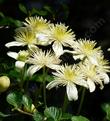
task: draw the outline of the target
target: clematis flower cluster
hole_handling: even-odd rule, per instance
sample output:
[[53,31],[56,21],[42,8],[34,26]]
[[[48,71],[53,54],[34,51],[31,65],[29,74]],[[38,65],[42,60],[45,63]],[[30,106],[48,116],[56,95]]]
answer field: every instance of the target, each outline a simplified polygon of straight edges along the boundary
[[[18,46],[26,47],[26,49],[21,50],[18,52],[8,52],[7,55],[15,59],[16,60],[15,65],[15,66],[20,68],[24,68],[25,64],[29,64],[29,68],[27,70],[27,74],[28,76],[32,76],[38,72],[38,71],[44,67],[46,67],[52,70],[50,75],[54,77],[52,81],[51,82],[47,84],[46,88],[50,90],[52,88],[62,86],[66,86],[66,91],[68,98],[70,101],[79,99],[78,98],[78,89],[80,89],[76,87],[83,87],[90,91],[90,92],[94,92],[97,86],[98,88],[98,85],[100,89],[104,89],[104,84],[108,84],[109,82],[109,78],[108,73],[110,72],[110,68],[109,61],[104,58],[104,54],[102,48],[97,46],[97,42],[92,40],[82,39],[78,39],[78,41],[75,37],[75,33],[69,27],[62,23],[52,23],[42,17],[34,16],[35,17],[30,17],[26,18],[24,22],[23,21],[24,26],[20,27],[15,30],[15,41],[9,42],[4,45],[9,48],[9,47]],[[71,54],[70,58],[72,57],[71,61],[75,64],[70,64],[70,62],[63,62],[63,60],[60,56],[64,56],[65,52],[68,56]]]

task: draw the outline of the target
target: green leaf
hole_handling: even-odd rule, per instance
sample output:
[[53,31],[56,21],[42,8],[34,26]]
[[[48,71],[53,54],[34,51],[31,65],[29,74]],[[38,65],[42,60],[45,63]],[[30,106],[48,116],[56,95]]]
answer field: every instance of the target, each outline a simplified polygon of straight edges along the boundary
[[22,93],[20,92],[14,91],[16,92],[11,92],[11,93],[7,95],[7,102],[12,105],[16,108],[20,108],[22,104],[21,101],[22,103]]
[[71,119],[72,115],[68,113],[63,113],[61,119],[62,120],[66,120]]
[[46,5],[44,7],[45,10],[52,14],[53,12],[51,7]]
[[62,116],[62,112],[61,109],[59,109],[55,107],[48,107],[50,108],[46,108],[44,111],[44,115],[48,118],[51,118],[55,120],[53,121],[59,121],[60,120]]
[[19,78],[20,77],[20,73],[15,70],[11,70],[9,73],[9,76],[13,78]]
[[41,16],[46,16],[47,15],[47,11],[42,10],[33,8],[30,12],[31,12],[31,15],[37,14]]
[[19,4],[19,8],[23,13],[27,14],[28,13],[26,8],[23,4]]
[[27,111],[31,111],[32,102],[31,98],[26,95],[23,95],[22,98],[22,103],[24,106],[24,107]]
[[[35,74],[37,75],[33,75],[33,78],[32,76],[31,80],[42,83],[43,81],[43,75],[41,74]],[[51,75],[45,75],[45,81],[50,82],[55,78]]]
[[90,120],[83,116],[72,116],[71,121],[90,121]]
[[46,80],[47,82],[51,82],[54,78],[52,75],[46,75]]
[[33,119],[36,121],[43,121],[43,119],[42,115],[37,112],[35,112],[33,116]]
[[0,13],[0,17],[4,18],[5,16],[1,11]]
[[103,111],[106,112],[106,119],[110,121],[110,104],[108,103],[104,103],[102,106]]

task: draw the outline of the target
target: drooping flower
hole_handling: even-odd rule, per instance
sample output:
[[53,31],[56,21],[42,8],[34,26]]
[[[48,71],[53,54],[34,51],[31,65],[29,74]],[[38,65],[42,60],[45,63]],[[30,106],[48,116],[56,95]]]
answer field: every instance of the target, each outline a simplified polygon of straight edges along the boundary
[[8,52],[7,55],[17,60],[15,63],[15,66],[18,68],[22,69],[25,65],[27,59],[29,55],[29,52],[24,50],[20,51],[18,53],[16,52]]
[[70,28],[68,31],[68,26],[64,26],[66,25],[59,23],[61,24],[57,24],[50,27],[51,31],[50,36],[51,41],[53,41],[53,43],[52,47],[57,56],[61,56],[59,55],[63,54],[63,46],[68,46],[72,44],[73,44],[73,43],[75,39],[75,35]]
[[89,87],[90,92],[96,91],[95,90],[96,86],[94,85],[96,84],[100,85],[100,89],[103,89],[104,88],[104,84],[105,84],[109,83],[109,79],[108,75],[104,72],[106,68],[101,66],[102,65],[98,66],[96,65],[91,63],[89,60],[84,60],[86,61],[82,63],[84,64],[80,64],[80,66],[81,70],[85,77],[85,81],[86,80]]
[[16,28],[16,33],[14,38],[15,38],[16,41],[13,41],[5,44],[6,47],[19,46],[23,46],[27,45],[29,47],[34,46],[36,43],[36,39],[35,35],[30,27],[21,27],[17,29]]
[[43,17],[33,16],[35,17],[30,17],[25,19],[26,22],[24,22],[25,27],[26,26],[30,26],[33,30],[36,36],[37,42],[37,44],[42,45],[46,45],[51,44],[49,39],[50,29],[50,24],[51,26],[50,22],[45,19],[41,18]]
[[54,80],[49,83],[46,87],[46,88],[50,89],[54,87],[61,86],[66,86],[66,90],[68,98],[70,101],[75,100],[79,99],[78,98],[78,92],[76,86],[77,85],[83,86],[87,88],[88,88],[87,83],[83,78],[84,78],[82,73],[81,72],[79,67],[78,69],[76,65],[64,65],[66,66],[62,66],[55,72],[53,72],[54,78]]
[[28,72],[29,75],[33,75],[36,71],[40,70],[41,68],[45,66],[52,69],[56,69],[60,66],[58,65],[61,61],[58,57],[54,56],[56,55],[50,51],[44,52],[46,51],[39,50],[39,52],[36,48],[36,50],[33,50],[30,55],[30,56],[27,61],[27,63],[33,64],[29,67],[29,68],[27,72]]
[[97,65],[98,64],[97,59],[97,57],[101,56],[102,54],[103,56],[102,51],[100,47],[95,48],[96,44],[96,42],[94,41],[92,41],[84,39],[79,39],[79,40],[74,42],[76,43],[72,45],[72,48],[75,50],[69,52],[73,54],[73,57],[76,61],[76,59],[80,59],[83,60],[85,58],[89,59],[91,62],[92,63]]

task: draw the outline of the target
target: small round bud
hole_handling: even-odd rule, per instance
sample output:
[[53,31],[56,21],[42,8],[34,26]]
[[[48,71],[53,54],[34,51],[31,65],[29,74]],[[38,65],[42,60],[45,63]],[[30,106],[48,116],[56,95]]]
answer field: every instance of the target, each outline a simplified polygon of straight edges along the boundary
[[10,79],[6,76],[1,76],[0,79],[0,92],[3,92],[7,90],[10,85]]

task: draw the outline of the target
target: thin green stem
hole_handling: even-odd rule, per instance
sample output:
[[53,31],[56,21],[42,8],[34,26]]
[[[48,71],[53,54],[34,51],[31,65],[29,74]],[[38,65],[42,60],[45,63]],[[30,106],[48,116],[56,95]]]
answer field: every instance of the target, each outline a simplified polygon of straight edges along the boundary
[[23,86],[25,81],[26,73],[27,66],[25,64],[24,68],[21,69],[20,73],[21,73],[20,86],[21,90],[24,91]]
[[83,88],[81,98],[80,103],[78,108],[77,115],[79,115],[81,111],[83,105],[85,94],[86,88]]
[[63,105],[62,110],[64,113],[66,111],[68,104],[68,100],[66,92],[65,92]]
[[28,116],[33,116],[33,114],[26,112],[20,109],[15,109],[18,111],[23,114],[30,115]]
[[46,74],[45,65],[43,68],[43,92],[44,104],[45,109],[47,107],[46,98],[46,82],[45,78]]

